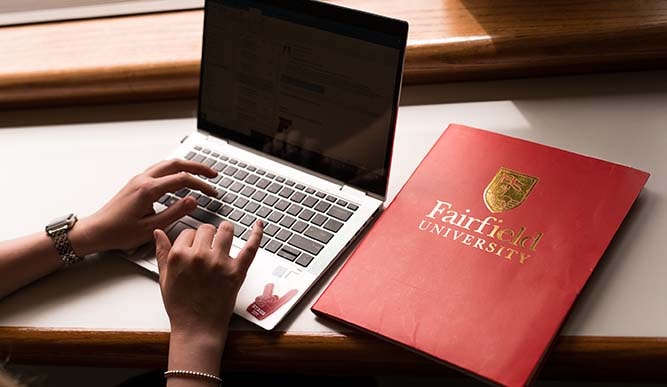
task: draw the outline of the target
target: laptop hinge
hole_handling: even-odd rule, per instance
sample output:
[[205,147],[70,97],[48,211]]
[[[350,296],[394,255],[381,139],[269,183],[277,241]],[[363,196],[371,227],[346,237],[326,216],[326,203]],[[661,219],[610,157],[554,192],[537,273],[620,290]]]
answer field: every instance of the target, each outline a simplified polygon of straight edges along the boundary
[[367,193],[356,188],[348,185],[341,185],[340,191],[345,192],[345,193],[354,197],[362,198],[368,195],[367,194]]

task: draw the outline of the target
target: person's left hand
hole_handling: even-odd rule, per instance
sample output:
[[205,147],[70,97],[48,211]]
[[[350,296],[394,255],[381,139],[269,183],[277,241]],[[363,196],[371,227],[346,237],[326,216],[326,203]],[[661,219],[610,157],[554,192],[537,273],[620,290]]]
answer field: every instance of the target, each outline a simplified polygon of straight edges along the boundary
[[115,249],[130,249],[135,248],[151,240],[154,229],[162,229],[195,209],[197,204],[194,198],[187,196],[156,215],[152,204],[167,192],[173,192],[185,187],[200,191],[209,196],[216,196],[216,191],[212,186],[190,174],[201,175],[207,177],[215,177],[218,173],[207,166],[193,161],[175,159],[158,163],[130,180],[106,205],[94,214],[79,221],[70,232],[70,239],[73,248],[78,255],[83,255]]

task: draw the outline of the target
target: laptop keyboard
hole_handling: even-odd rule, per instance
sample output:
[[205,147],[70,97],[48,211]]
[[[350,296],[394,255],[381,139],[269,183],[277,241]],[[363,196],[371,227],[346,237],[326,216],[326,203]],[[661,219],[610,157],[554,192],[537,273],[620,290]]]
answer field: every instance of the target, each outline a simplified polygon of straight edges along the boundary
[[264,221],[264,234],[260,243],[261,248],[304,267],[309,265],[358,208],[358,205],[240,161],[228,157],[200,146],[196,146],[184,158],[205,164],[218,172],[218,176],[206,180],[217,188],[218,194],[215,198],[184,188],[172,194],[167,194],[159,199],[159,203],[169,206],[185,196],[192,196],[198,201],[198,207],[189,215],[199,221],[217,226],[225,220],[230,221],[234,226],[234,235],[244,240],[248,240],[253,223],[258,219]]

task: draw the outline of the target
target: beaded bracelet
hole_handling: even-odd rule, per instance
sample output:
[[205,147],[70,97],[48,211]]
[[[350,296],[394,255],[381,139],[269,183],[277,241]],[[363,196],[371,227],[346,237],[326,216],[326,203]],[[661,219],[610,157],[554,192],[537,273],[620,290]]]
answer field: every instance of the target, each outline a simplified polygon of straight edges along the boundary
[[209,381],[218,383],[221,387],[222,383],[222,379],[220,377],[210,374],[202,372],[197,371],[183,370],[169,370],[164,373],[165,378],[172,376],[178,376],[196,378],[204,379]]

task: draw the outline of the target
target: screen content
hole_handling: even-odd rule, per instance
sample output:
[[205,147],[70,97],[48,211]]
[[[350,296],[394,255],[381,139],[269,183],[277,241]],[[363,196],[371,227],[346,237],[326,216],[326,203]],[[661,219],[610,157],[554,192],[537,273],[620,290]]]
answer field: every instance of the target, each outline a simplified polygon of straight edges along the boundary
[[385,195],[391,146],[394,131],[396,106],[405,41],[404,37],[366,30],[360,27],[254,1],[222,1],[207,1],[202,68],[199,113],[199,127],[212,133],[254,148],[361,188]]

